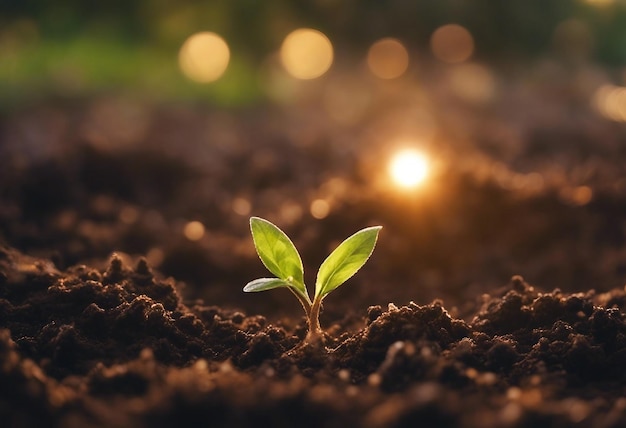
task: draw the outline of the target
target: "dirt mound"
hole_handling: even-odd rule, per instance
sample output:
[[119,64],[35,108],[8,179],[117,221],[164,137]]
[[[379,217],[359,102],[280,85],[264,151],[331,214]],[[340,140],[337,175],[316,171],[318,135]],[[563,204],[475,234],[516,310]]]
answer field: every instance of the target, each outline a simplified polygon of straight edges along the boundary
[[7,246],[0,251],[0,414],[10,427],[160,426],[209,424],[213,426],[446,426],[575,426],[617,427],[625,425],[623,389],[626,354],[626,326],[622,309],[626,301],[624,290],[570,294],[556,290],[544,294],[515,276],[503,296],[485,296],[483,306],[470,322],[451,317],[442,304],[370,307],[357,328],[347,328],[339,322],[326,328],[326,344],[302,344],[306,325],[271,325],[265,318],[196,303],[185,305],[174,281],[154,273],[142,258],[133,269],[114,256],[103,271],[80,265],[60,273],[49,260],[28,257]]

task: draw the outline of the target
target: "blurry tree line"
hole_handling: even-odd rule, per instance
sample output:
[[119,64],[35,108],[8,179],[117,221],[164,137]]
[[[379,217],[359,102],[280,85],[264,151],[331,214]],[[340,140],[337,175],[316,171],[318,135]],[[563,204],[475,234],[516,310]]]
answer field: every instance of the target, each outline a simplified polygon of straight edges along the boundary
[[465,26],[475,38],[478,56],[487,59],[515,57],[531,58],[550,52],[554,32],[560,23],[574,19],[584,23],[593,42],[593,59],[615,65],[626,64],[626,6],[623,0],[344,0],[106,0],[0,0],[0,29],[25,20],[35,23],[40,38],[62,39],[89,36],[114,38],[122,43],[153,44],[176,48],[188,35],[201,30],[212,30],[224,36],[232,47],[252,58],[260,58],[276,47],[288,31],[301,26],[318,28],[326,33],[337,47],[361,51],[379,37],[390,36],[402,39],[408,46],[418,49],[426,48],[430,35],[438,26],[453,22]]

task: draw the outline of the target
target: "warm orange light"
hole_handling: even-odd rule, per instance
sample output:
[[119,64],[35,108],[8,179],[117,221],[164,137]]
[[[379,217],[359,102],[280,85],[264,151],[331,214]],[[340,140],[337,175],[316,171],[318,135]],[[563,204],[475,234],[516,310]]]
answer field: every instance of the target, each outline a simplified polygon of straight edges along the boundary
[[119,214],[119,218],[123,223],[127,224],[131,224],[135,222],[136,222],[139,217],[139,211],[135,208],[131,206],[126,206],[121,210]]
[[606,118],[615,121],[622,122],[626,122],[626,87],[606,84],[597,89],[592,99],[592,104],[598,112]]
[[571,188],[566,187],[560,191],[560,196],[564,201],[573,205],[579,206],[583,206],[587,204],[592,200],[593,196],[593,190],[588,186],[580,186]]
[[456,24],[448,24],[438,28],[431,36],[430,44],[432,51],[436,58],[447,63],[460,63],[465,61],[470,58],[474,50],[474,41],[470,32],[465,28]]
[[300,219],[303,213],[303,209],[298,203],[291,201],[286,201],[281,205],[280,210],[280,216],[282,221],[288,224],[294,223]]
[[614,0],[586,0],[587,3],[597,6],[608,6],[613,4],[614,2]]
[[205,232],[205,227],[201,222],[197,221],[191,221],[185,225],[184,230],[184,234],[186,238],[192,241],[198,241],[204,236]]
[[429,164],[428,160],[423,153],[413,149],[406,149],[397,153],[393,156],[389,165],[389,173],[394,183],[399,186],[405,188],[413,188],[421,185],[428,175],[429,171]]
[[455,94],[468,101],[479,103],[488,101],[493,98],[496,88],[494,76],[492,72],[482,65],[470,63],[465,63],[453,67],[450,71],[448,80],[449,86]]
[[328,216],[330,209],[330,205],[326,200],[322,199],[315,199],[310,206],[310,212],[313,217],[317,219],[322,219]]
[[146,258],[150,266],[156,267],[160,265],[163,261],[165,257],[164,251],[160,248],[156,247],[152,247],[148,252],[147,251]]
[[226,42],[217,34],[210,32],[200,32],[189,37],[182,46],[179,52],[179,65],[181,70],[186,77],[194,81],[201,83],[209,83],[217,80],[223,75],[227,68],[230,60],[230,51]]
[[313,29],[301,28],[290,33],[285,39],[281,47],[280,54],[281,61],[284,67],[289,74],[296,78],[305,80],[317,78],[326,73],[332,64],[333,60],[333,48],[329,39],[321,32]]
[[383,79],[393,79],[399,77],[405,73],[408,67],[409,61],[409,56],[407,50],[401,42],[392,38],[384,38],[374,43],[370,48],[368,52],[367,61],[368,66],[371,72],[376,76]]
[[232,202],[231,206],[233,211],[237,214],[243,216],[247,216],[251,211],[251,204],[249,200],[245,198],[241,197],[236,197]]

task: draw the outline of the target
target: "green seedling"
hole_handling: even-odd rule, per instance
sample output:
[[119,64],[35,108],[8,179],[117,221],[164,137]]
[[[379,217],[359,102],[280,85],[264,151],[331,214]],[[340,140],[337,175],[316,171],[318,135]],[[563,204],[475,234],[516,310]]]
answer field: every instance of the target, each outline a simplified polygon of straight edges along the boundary
[[279,288],[286,288],[298,298],[307,316],[309,330],[305,341],[310,342],[322,336],[322,332],[319,321],[319,316],[323,299],[355,274],[368,260],[374,249],[381,226],[368,227],[357,232],[345,240],[327,257],[318,270],[315,286],[315,294],[312,301],[304,282],[304,271],[301,258],[295,246],[288,236],[274,224],[264,219],[256,217],[251,217],[250,222],[251,232],[256,250],[265,267],[276,277],[270,278],[260,278],[250,282],[244,287],[243,292],[256,292]]

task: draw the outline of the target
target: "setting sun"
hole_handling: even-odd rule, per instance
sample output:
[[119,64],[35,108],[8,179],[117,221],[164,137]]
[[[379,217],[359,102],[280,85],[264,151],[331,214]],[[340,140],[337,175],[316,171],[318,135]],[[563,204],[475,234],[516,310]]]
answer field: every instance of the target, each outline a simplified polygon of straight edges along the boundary
[[406,149],[397,153],[393,156],[389,165],[389,172],[394,183],[401,187],[408,188],[418,187],[427,177],[429,170],[429,164],[427,158],[419,151],[411,149]]

